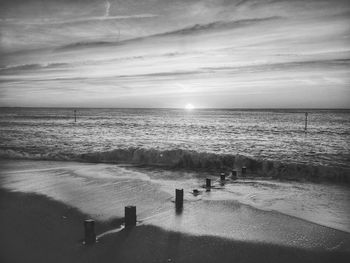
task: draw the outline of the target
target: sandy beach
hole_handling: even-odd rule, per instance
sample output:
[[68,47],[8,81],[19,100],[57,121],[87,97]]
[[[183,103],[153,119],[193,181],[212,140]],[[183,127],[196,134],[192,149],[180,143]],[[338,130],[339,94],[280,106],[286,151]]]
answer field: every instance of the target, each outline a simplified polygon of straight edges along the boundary
[[[2,163],[0,209],[0,232],[1,262],[347,262],[350,257],[350,233],[323,226],[274,211],[266,211],[228,200],[222,200],[224,188],[213,188],[211,192],[203,193],[201,199],[195,200],[186,193],[184,211],[180,214],[175,213],[174,204],[166,191],[167,187],[174,187],[188,184],[190,179],[178,178],[174,181],[157,171],[152,171],[155,177],[145,177],[140,171],[122,170],[123,174],[118,175],[119,166],[69,163],[64,167],[58,162],[13,161]],[[82,243],[84,234],[83,221],[88,218],[96,219],[96,234],[100,235],[113,229],[117,232],[101,236],[95,245],[87,246]],[[123,222],[123,208],[128,201],[138,205],[138,225],[130,230],[118,230]],[[113,168],[114,178],[105,172]],[[101,172],[93,177],[88,172],[95,173],[97,169]],[[162,185],[156,180],[157,176],[163,178]],[[155,203],[154,194],[160,199]],[[139,198],[132,197],[136,191]],[[98,208],[98,213],[90,213]],[[162,209],[155,209],[160,204]],[[70,199],[59,198],[63,196]]]
[[[303,249],[260,243],[237,241],[209,236],[193,236],[170,231],[166,231],[154,226],[139,226],[129,231],[124,230],[116,234],[106,236],[93,246],[86,246],[82,244],[83,228],[82,222],[87,216],[68,206],[39,195],[16,193],[1,190],[0,208],[1,216],[0,223],[2,227],[0,231],[1,262],[347,262],[350,256],[349,252],[337,251],[337,248],[327,251]],[[107,222],[96,222],[96,232],[100,233],[112,228],[121,223],[121,219]],[[334,236],[350,239],[349,235],[341,232],[334,232]]]

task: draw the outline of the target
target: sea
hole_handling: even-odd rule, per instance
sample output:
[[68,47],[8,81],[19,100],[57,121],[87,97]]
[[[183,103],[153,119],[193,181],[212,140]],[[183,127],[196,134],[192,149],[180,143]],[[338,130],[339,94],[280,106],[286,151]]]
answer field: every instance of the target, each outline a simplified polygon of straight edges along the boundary
[[[175,231],[199,235],[211,235],[244,240],[264,241],[308,248],[325,248],[342,247],[348,251],[348,244],[335,239],[329,229],[336,229],[350,234],[350,189],[348,183],[350,164],[350,110],[282,109],[245,110],[241,109],[105,109],[63,108],[0,108],[0,187],[14,191],[42,194],[70,205],[99,220],[109,220],[115,217],[123,217],[125,205],[137,205],[139,223],[150,224]],[[184,188],[184,210],[181,216],[174,212],[174,190]],[[205,178],[212,178],[212,187],[209,192],[205,186]],[[314,233],[313,223],[327,227]],[[220,181],[220,173],[225,173],[227,179]],[[307,128],[305,131],[305,115],[307,111]],[[232,171],[236,171],[237,178],[232,176]],[[247,173],[241,172],[245,165]]]
[[[117,151],[129,157],[118,156],[107,161],[147,162],[147,155],[157,154],[161,156],[170,151],[177,151],[177,154],[190,154],[193,160],[200,158],[199,154],[208,153],[217,156],[237,155],[259,161],[266,160],[322,167],[350,168],[350,110],[322,110],[270,109],[258,110],[202,109],[187,110],[183,109],[93,109],[51,108],[0,108],[0,153],[2,157],[15,158],[66,160],[83,158],[83,154],[104,153]],[[148,161],[157,164],[173,165],[173,163],[154,159]],[[132,156],[143,151],[142,159]],[[307,129],[305,132],[305,115],[307,111]]]

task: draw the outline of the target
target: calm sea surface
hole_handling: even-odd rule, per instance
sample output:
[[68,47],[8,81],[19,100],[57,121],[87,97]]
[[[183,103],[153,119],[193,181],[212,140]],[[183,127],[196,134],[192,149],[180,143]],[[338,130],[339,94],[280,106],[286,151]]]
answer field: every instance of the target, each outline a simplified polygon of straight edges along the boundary
[[90,152],[97,152],[130,147],[163,150],[175,149],[192,150],[200,152],[239,154],[249,157],[287,162],[304,163],[314,165],[326,165],[344,167],[350,167],[350,110],[308,110],[308,132],[304,133],[305,110],[212,110],[152,109],[77,109],[77,123],[74,122],[74,109],[60,108],[0,108],[0,147],[2,156],[11,157],[37,158],[55,155],[63,160],[69,159],[72,155]]

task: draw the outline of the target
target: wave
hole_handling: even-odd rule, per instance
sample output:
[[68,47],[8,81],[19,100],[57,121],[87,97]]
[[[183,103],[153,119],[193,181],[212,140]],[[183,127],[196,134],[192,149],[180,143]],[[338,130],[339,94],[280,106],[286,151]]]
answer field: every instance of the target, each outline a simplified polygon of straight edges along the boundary
[[57,153],[53,152],[47,153],[30,153],[8,149],[6,150],[0,150],[0,158],[5,159],[20,159],[43,160],[68,161],[74,161],[96,163],[124,163],[147,166],[161,166],[165,168],[178,169],[183,169],[212,172],[218,171],[230,173],[233,169],[237,171],[240,176],[242,167],[247,167],[246,177],[264,177],[276,179],[313,181],[327,181],[343,183],[350,183],[349,176],[350,172],[349,168],[326,166],[319,166],[296,163],[285,163],[277,161],[257,159],[241,155],[212,153],[208,152],[199,152],[192,150],[177,149],[165,150],[130,147],[101,152],[95,152],[79,154],[67,153]]

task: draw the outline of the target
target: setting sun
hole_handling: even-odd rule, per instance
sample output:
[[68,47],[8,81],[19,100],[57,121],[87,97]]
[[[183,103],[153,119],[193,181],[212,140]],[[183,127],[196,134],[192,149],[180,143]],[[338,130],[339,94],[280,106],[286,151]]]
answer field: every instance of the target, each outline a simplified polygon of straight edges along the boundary
[[191,104],[187,104],[185,107],[186,110],[190,110],[194,109],[194,106]]

